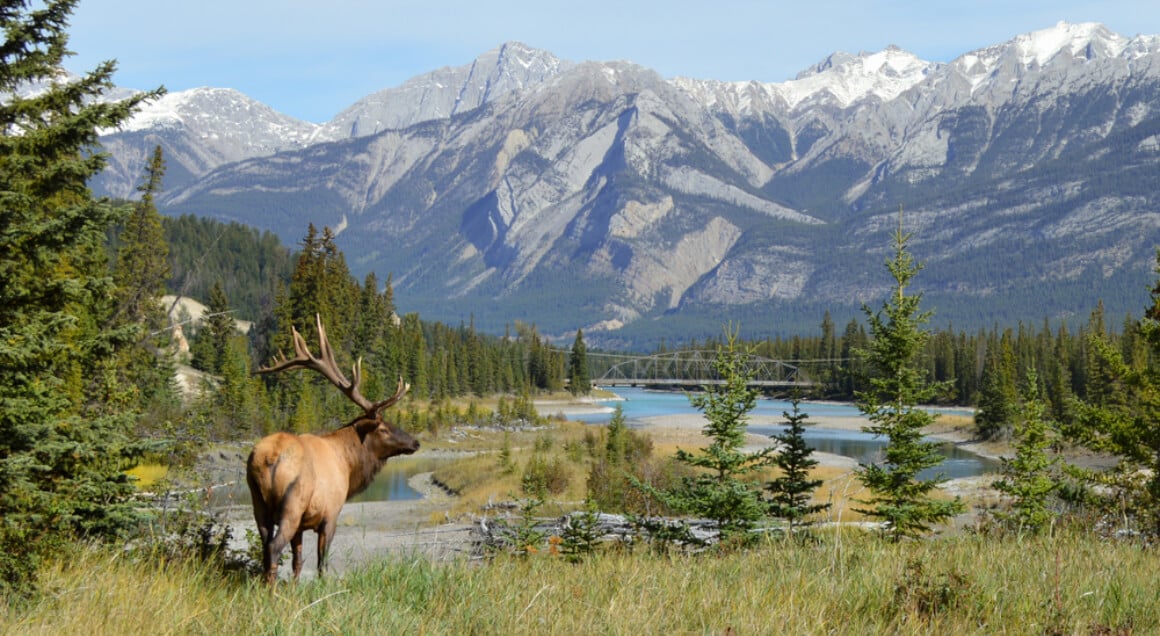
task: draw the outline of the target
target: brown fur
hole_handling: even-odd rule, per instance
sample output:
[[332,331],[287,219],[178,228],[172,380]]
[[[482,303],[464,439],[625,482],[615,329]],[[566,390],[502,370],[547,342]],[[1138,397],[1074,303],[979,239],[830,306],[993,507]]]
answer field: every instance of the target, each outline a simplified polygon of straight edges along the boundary
[[297,581],[302,567],[301,549],[304,530],[314,530],[318,536],[318,573],[323,574],[326,553],[335,531],[339,512],[346,501],[369,485],[386,460],[396,455],[414,453],[420,445],[412,436],[382,418],[382,412],[402,398],[409,388],[401,377],[395,395],[374,403],[360,394],[361,360],[355,363],[350,381],[339,370],[320,316],[315,316],[321,355],[313,356],[299,331],[291,328],[296,357],[290,360],[280,353],[272,365],[259,369],[257,373],[276,373],[284,370],[305,369],[318,372],[363,410],[364,414],[338,430],[322,435],[276,433],[259,440],[247,461],[247,481],[251,494],[255,518],[263,545],[263,565],[266,581],[275,582],[280,555],[288,542],[292,548],[293,575]]
[[379,417],[364,416],[349,425],[322,435],[298,435],[282,432],[270,435],[257,442],[247,461],[247,481],[251,494],[255,518],[263,545],[263,565],[266,581],[275,581],[280,554],[287,544],[291,544],[293,576],[297,580],[302,566],[301,548],[304,531],[313,529],[318,535],[318,569],[320,576],[324,569],[326,552],[333,538],[338,516],[345,502],[370,484],[387,459],[396,455],[414,453],[420,444],[409,434]]

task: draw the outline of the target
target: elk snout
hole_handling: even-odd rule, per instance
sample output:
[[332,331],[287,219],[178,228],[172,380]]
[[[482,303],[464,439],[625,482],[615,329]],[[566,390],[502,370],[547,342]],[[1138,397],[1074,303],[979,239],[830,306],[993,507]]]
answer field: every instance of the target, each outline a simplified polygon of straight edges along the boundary
[[412,436],[406,433],[403,433],[406,439],[401,441],[400,446],[403,454],[414,454],[420,447],[420,442]]

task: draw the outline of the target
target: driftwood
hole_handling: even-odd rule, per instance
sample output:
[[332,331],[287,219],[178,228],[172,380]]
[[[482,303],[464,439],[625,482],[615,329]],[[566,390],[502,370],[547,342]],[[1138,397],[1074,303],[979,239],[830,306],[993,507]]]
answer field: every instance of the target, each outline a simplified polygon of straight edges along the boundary
[[662,517],[638,517],[615,514],[581,512],[567,514],[557,518],[530,518],[520,516],[482,517],[475,520],[471,535],[472,552],[477,556],[505,552],[523,553],[527,551],[546,550],[562,539],[590,544],[645,545],[657,548],[698,551],[717,542],[720,535],[715,521],[703,519],[681,519]]

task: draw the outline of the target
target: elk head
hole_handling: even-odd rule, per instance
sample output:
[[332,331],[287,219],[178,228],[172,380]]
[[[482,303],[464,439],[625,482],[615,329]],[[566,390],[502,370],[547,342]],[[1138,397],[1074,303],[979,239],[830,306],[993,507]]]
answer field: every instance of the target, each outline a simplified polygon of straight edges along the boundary
[[320,345],[320,356],[316,357],[310,352],[305,340],[293,326],[292,335],[296,356],[290,360],[280,353],[272,365],[258,369],[257,373],[272,373],[293,369],[309,369],[319,372],[353,402],[363,409],[363,413],[348,424],[355,430],[366,448],[382,461],[400,454],[412,454],[418,450],[419,442],[396,425],[385,420],[382,415],[385,410],[399,401],[410,388],[400,376],[394,395],[379,402],[372,402],[361,394],[359,388],[362,378],[362,359],[357,359],[352,368],[352,379],[348,380],[340,370],[329,342],[320,315],[315,316]]

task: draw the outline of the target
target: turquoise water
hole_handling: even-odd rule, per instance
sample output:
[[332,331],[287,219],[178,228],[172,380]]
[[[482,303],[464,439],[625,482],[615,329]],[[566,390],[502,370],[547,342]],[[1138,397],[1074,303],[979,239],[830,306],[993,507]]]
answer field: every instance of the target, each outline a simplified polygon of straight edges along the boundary
[[[861,463],[869,463],[878,459],[885,445],[885,440],[864,432],[822,428],[811,425],[803,437],[815,450],[849,457]],[[689,403],[688,397],[684,393],[655,391],[628,387],[616,389],[616,393],[625,400],[605,402],[609,406],[621,404],[626,418],[631,426],[636,419],[698,413]],[[919,474],[921,478],[931,478],[940,473],[949,478],[972,476],[997,470],[998,462],[958,449],[951,443],[942,443],[939,448],[945,459],[939,467]],[[800,407],[802,412],[811,417],[861,417],[861,413],[851,404],[824,402],[803,402]],[[788,401],[760,399],[752,414],[780,418],[793,407]],[[749,432],[767,436],[783,432],[783,426],[749,425]],[[591,423],[607,423],[610,414],[591,414],[573,417]],[[959,409],[939,409],[939,412],[967,415],[970,411]]]

